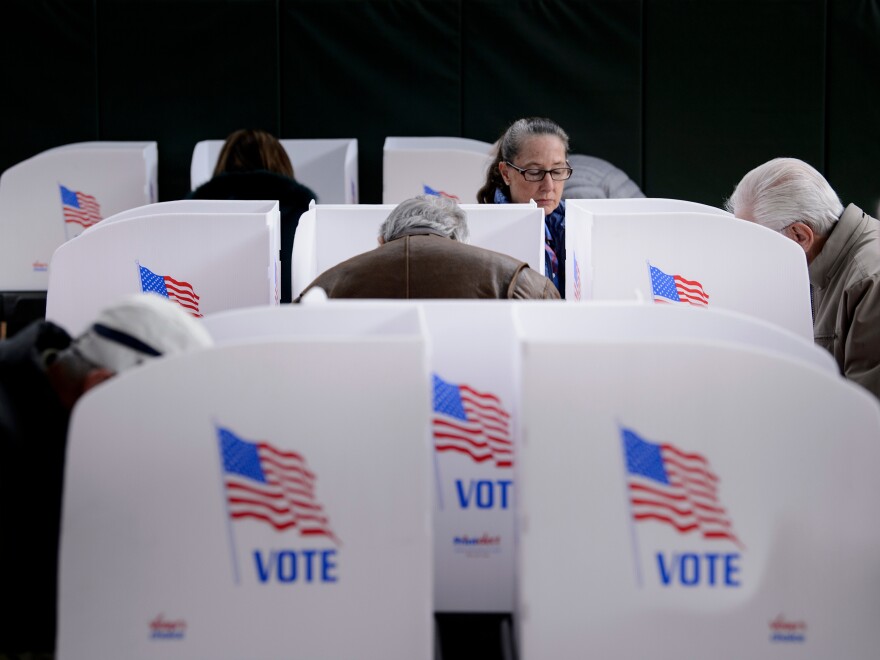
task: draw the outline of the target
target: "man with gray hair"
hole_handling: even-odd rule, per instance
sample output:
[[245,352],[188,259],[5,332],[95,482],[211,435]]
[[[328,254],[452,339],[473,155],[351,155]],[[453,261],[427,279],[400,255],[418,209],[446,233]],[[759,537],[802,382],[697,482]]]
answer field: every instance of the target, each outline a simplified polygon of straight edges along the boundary
[[465,212],[451,199],[438,196],[423,195],[399,203],[380,227],[378,248],[345,261],[323,273],[310,284],[299,298],[313,288],[322,288],[329,298],[423,298],[558,299],[559,294],[552,282],[513,257],[466,244],[468,229]]
[[[63,328],[49,321],[36,321],[0,344],[0,538],[0,592],[8,606],[0,633],[0,657],[37,657],[54,652],[57,566],[62,489],[68,425],[72,408],[86,392],[120,372],[159,357],[209,346],[212,342],[207,330],[177,304],[155,294],[139,294],[124,298],[103,310],[89,329],[73,341]],[[131,405],[150,405],[133,401]]]
[[821,174],[805,162],[792,158],[776,158],[754,169],[745,175],[726,204],[727,209],[739,218],[752,221],[779,232],[800,245],[806,255],[812,292],[814,340],[834,356],[843,376],[865,387],[880,399],[880,223],[851,203],[845,210],[836,193]]

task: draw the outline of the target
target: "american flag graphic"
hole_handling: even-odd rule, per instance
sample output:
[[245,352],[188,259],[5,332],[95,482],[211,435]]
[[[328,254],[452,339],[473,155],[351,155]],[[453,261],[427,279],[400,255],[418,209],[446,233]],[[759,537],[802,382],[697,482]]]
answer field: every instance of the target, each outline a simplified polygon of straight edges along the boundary
[[652,520],[671,526],[681,534],[697,533],[706,539],[729,540],[741,546],[733,530],[732,523],[718,497],[719,478],[713,473],[707,459],[700,454],[684,452],[668,443],[653,443],[645,440],[629,429],[620,429],[626,461],[628,487],[633,518],[636,522]]
[[315,496],[315,474],[309,470],[304,457],[296,452],[280,450],[265,442],[251,442],[240,438],[229,429],[217,427],[229,515],[233,519],[254,519],[267,523],[280,532],[295,527],[301,536],[325,536],[339,544],[330,527],[329,520]]
[[460,198],[453,194],[440,190],[436,190],[425,184],[423,184],[423,188],[424,194],[444,197],[452,199],[460,203]]
[[433,378],[433,411],[432,425],[436,452],[453,451],[469,456],[476,462],[493,461],[496,467],[508,468],[513,466],[513,451],[510,433],[510,414],[505,411],[499,398],[493,394],[480,392],[466,385],[458,385],[445,382],[435,374]]
[[686,279],[678,275],[669,275],[649,263],[654,303],[682,302],[697,306],[708,306],[709,295],[704,290],[700,282]]
[[86,229],[102,220],[100,207],[95,197],[78,191],[71,190],[59,184],[64,218],[65,223],[77,224]]
[[155,292],[178,303],[195,317],[202,317],[199,307],[199,297],[188,282],[176,280],[169,276],[161,276],[138,264],[143,292]]
[[573,253],[573,262],[574,280],[573,284],[574,300],[579,302],[581,299],[581,275],[576,253]]

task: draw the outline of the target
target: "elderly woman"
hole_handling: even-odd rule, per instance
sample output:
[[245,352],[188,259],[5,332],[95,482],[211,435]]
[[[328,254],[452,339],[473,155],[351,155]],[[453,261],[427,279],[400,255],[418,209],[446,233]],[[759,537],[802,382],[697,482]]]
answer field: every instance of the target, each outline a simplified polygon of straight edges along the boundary
[[487,179],[477,196],[479,203],[527,203],[533,199],[545,212],[545,272],[563,296],[565,288],[565,203],[562,198],[565,182],[573,173],[568,161],[569,138],[563,129],[551,119],[533,117],[516,120],[498,140],[495,157],[487,171]]

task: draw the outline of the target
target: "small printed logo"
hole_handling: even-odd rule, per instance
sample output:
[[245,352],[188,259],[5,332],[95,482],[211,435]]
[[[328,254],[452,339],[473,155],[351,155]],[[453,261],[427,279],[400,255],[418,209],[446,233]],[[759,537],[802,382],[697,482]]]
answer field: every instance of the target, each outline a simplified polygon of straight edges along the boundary
[[46,272],[48,269],[48,263],[36,260],[32,264],[33,272]]
[[771,642],[792,643],[802,643],[806,641],[806,637],[807,623],[801,620],[796,621],[788,620],[780,613],[769,625]]
[[166,620],[162,614],[161,614],[149,623],[150,639],[173,639],[180,640],[184,638],[187,625],[185,621],[181,619],[177,620]]
[[453,539],[453,545],[455,553],[462,553],[468,556],[484,556],[501,552],[501,539],[500,535],[491,535],[484,532],[481,536],[463,535],[456,535]]

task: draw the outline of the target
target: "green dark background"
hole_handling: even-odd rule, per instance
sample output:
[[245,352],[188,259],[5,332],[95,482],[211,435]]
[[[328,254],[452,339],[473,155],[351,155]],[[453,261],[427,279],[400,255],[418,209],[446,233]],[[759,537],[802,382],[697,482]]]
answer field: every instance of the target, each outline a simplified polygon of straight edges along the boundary
[[874,166],[880,146],[880,0],[14,0],[3,3],[0,43],[4,102],[0,106],[0,171],[53,146],[89,140],[154,140],[159,143],[159,199],[177,199],[188,193],[190,160],[195,143],[204,139],[221,139],[241,126],[264,128],[283,138],[358,138],[361,202],[381,202],[381,147],[386,136],[459,136],[493,142],[511,120],[528,115],[550,116],[570,132],[572,151],[605,158],[627,172],[649,196],[687,199],[720,206],[745,171],[775,156],[796,156],[823,171],[846,203],[853,202],[874,213],[880,200],[880,174]]

